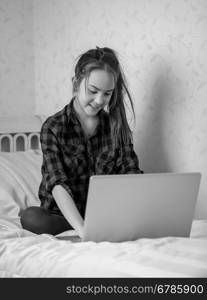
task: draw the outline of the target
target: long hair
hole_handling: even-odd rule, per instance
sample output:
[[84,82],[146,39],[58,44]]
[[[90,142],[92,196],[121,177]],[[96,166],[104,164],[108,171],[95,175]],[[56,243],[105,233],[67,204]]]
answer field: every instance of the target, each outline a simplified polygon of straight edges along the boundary
[[127,144],[131,143],[132,139],[132,132],[127,121],[125,105],[126,105],[125,96],[127,96],[135,120],[135,116],[133,102],[129,91],[127,87],[125,76],[118,60],[118,56],[115,51],[111,49],[106,47],[102,48],[96,47],[96,49],[92,49],[86,52],[79,56],[78,61],[75,67],[75,76],[73,79],[73,93],[76,92],[83,78],[86,78],[86,83],[91,72],[96,69],[100,69],[108,71],[112,73],[114,77],[115,83],[115,87],[111,97],[108,105],[108,109],[113,147],[117,147],[121,143]]

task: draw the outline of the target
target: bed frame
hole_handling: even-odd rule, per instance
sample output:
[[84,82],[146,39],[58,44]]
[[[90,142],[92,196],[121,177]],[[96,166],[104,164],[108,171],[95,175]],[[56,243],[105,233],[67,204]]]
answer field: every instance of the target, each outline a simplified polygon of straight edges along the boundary
[[18,117],[0,117],[0,152],[9,152],[24,151],[32,149],[40,149],[40,133],[41,127],[46,117],[44,116],[28,116]]

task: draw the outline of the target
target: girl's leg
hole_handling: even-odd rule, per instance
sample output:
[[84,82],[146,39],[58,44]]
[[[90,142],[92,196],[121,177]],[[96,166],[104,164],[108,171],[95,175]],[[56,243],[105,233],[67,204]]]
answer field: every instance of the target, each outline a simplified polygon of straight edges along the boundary
[[23,228],[34,233],[39,234],[45,233],[55,235],[67,230],[73,229],[63,216],[55,214],[53,214],[44,209],[45,208],[33,206],[28,208],[22,212],[20,220]]

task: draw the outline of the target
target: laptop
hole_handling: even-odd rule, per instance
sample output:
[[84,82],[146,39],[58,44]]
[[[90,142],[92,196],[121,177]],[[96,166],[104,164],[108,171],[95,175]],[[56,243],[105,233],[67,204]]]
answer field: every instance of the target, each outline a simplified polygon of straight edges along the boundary
[[132,241],[141,238],[157,238],[170,236],[183,237],[189,237],[197,199],[201,177],[201,173],[195,172],[190,173],[170,173],[148,174],[107,175],[95,175],[90,177],[88,195],[85,215],[84,230],[82,241],[86,241],[103,242],[101,241],[115,242]]

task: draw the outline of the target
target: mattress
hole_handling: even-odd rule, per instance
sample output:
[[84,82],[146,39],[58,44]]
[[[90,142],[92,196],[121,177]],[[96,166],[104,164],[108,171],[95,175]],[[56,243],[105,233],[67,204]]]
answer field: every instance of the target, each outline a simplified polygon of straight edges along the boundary
[[74,277],[161,277],[196,277],[200,278],[207,277],[207,220],[193,220],[190,237],[186,238],[180,237],[167,237],[150,239],[142,238],[137,240],[118,243],[103,242],[99,243],[91,242],[72,242],[77,233],[73,230],[54,236],[46,234],[37,235],[21,228],[20,216],[21,210],[33,205],[39,206],[39,202],[37,194],[39,184],[41,177],[40,171],[42,159],[41,152],[34,150],[16,153],[0,154],[0,166],[1,170],[0,177],[0,277],[5,278],[27,277],[50,278],[65,277],[69,278]]

